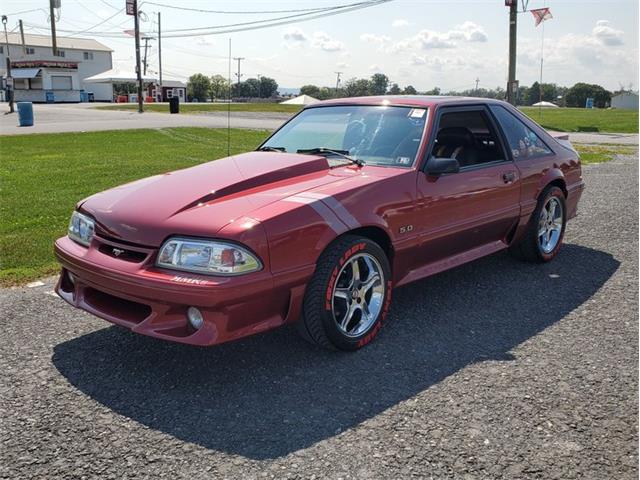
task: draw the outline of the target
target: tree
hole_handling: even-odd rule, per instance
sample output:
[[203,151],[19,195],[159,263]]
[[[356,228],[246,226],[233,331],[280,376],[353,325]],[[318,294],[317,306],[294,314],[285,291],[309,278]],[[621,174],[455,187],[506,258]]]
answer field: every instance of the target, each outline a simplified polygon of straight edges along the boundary
[[410,95],[416,95],[417,93],[417,91],[413,86],[409,85],[405,87],[403,91],[403,94]]
[[351,78],[345,82],[343,88],[345,97],[365,96],[369,95],[370,89],[370,81],[367,79],[361,79]]
[[437,96],[441,94],[441,89],[438,87],[434,87],[434,88],[430,90],[425,92],[425,95],[433,95]]
[[387,76],[381,73],[376,73],[371,76],[369,83],[369,95],[384,95],[386,92],[389,84],[389,80]]
[[401,90],[397,83],[393,83],[390,88],[388,92],[389,94],[394,95],[399,95],[401,92]]
[[261,76],[259,80],[259,97],[264,98],[269,98],[273,96],[277,93],[278,88],[278,84],[274,79],[269,77]]
[[599,85],[595,84],[577,83],[568,90],[566,96],[566,102],[567,106],[585,108],[587,98],[593,98],[595,106],[599,108],[603,108],[611,101],[611,93]]
[[307,95],[315,98],[319,98],[320,94],[320,88],[315,85],[305,85],[300,88],[300,95]]
[[187,85],[187,94],[189,98],[199,100],[197,101],[202,101],[208,98],[210,90],[211,84],[209,77],[199,73],[190,76]]
[[210,87],[209,91],[210,97],[212,101],[219,98],[226,98],[229,91],[229,87],[228,80],[220,74],[210,77]]
[[318,92],[316,98],[320,100],[325,100],[330,98],[337,97],[341,96],[341,92],[337,92],[333,89],[328,87],[321,87]]

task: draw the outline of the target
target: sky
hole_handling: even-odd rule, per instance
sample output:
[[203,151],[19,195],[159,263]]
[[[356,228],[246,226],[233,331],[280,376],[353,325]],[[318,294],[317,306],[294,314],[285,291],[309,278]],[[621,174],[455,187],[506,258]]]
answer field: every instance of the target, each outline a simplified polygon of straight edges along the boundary
[[[156,32],[157,11],[162,13],[162,56],[164,77],[184,80],[193,73],[228,75],[229,38],[232,57],[244,57],[241,67],[244,79],[261,75],[274,78],[280,86],[293,88],[308,84],[335,86],[337,71],[341,71],[343,80],[382,72],[401,86],[412,85],[420,91],[438,87],[444,91],[474,88],[478,78],[480,88],[506,87],[508,54],[508,9],[501,0],[394,0],[384,4],[344,14],[260,30],[183,38],[168,38],[171,30],[260,20],[280,15],[258,14],[217,14],[183,11],[140,1],[143,13],[142,32]],[[549,7],[554,17],[536,28],[530,12],[519,13],[517,77],[521,85],[529,85],[540,78],[540,51],[544,45],[543,81],[569,86],[579,81],[600,84],[611,90],[631,87],[638,90],[638,0],[529,0],[528,9]],[[59,35],[77,32],[76,36],[94,38],[113,49],[114,65],[133,71],[135,54],[133,37],[113,38],[99,36],[101,32],[122,32],[133,27],[133,17],[124,14],[125,0],[62,0],[58,23]],[[249,11],[310,8],[351,3],[359,0],[185,0],[178,2],[156,0],[160,3],[190,8]],[[27,24],[26,33],[48,33],[48,0],[3,0],[0,9],[9,16],[7,28],[14,29],[20,17]],[[150,40],[149,70],[158,71],[157,41]],[[13,13],[40,8],[34,12],[18,14]]]

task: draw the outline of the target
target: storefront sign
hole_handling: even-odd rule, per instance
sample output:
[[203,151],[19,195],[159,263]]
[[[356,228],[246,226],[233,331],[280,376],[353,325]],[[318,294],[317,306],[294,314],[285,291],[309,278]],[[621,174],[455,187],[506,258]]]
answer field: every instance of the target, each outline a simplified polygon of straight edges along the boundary
[[16,61],[11,63],[12,68],[58,68],[71,69],[78,70],[78,63],[74,62],[54,61]]

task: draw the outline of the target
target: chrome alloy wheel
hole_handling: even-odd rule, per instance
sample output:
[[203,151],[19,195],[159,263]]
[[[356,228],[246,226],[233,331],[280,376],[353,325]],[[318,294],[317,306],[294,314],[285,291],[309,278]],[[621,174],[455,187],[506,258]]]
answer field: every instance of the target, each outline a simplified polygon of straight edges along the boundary
[[545,254],[551,253],[559,243],[562,233],[564,217],[562,204],[557,198],[552,196],[547,201],[540,213],[538,228],[538,242],[541,249]]
[[332,296],[332,311],[333,317],[340,331],[349,337],[356,337],[367,331],[376,321],[382,309],[385,290],[385,284],[384,273],[380,264],[373,256],[367,253],[361,253],[353,256],[342,266],[334,286]]

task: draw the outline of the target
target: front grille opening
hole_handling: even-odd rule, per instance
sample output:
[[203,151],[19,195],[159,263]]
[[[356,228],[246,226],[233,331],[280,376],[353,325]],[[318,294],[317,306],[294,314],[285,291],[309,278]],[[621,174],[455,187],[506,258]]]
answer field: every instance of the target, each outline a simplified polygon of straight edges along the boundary
[[147,255],[146,253],[136,251],[112,246],[107,244],[103,244],[99,246],[99,251],[104,254],[117,259],[134,263],[141,263],[146,259]]
[[146,319],[151,314],[152,310],[149,306],[114,296],[92,288],[86,288],[84,296],[85,302],[93,308],[110,316],[132,323],[139,323]]

